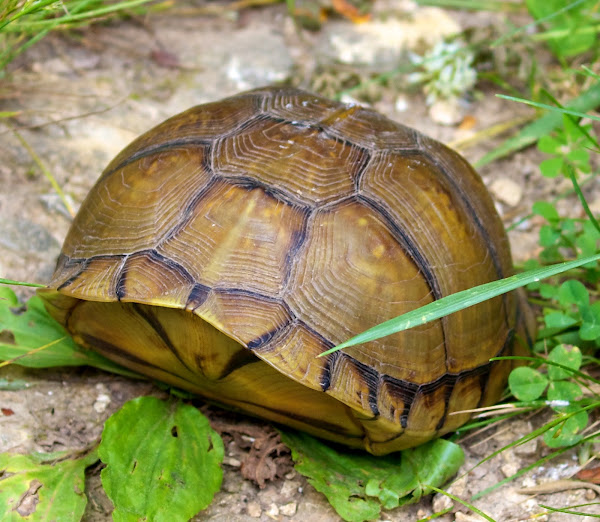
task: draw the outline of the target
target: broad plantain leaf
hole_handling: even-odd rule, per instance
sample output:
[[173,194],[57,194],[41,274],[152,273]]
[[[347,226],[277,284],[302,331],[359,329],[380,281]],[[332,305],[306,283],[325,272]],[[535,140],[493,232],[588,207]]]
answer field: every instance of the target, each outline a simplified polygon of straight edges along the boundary
[[382,508],[389,509],[417,501],[431,490],[427,486],[442,486],[455,474],[464,461],[464,454],[458,445],[443,439],[432,441],[419,447],[382,457],[377,457],[346,449],[335,448],[304,433],[286,431],[281,433],[282,441],[291,448],[296,470],[308,478],[310,484],[326,496],[329,502],[343,519],[350,522],[359,522],[378,518]]
[[101,473],[102,483],[107,494],[115,506],[113,517],[114,521],[137,520],[151,520],[155,522],[179,520],[188,520],[210,504],[215,493],[221,488],[222,470],[220,466],[224,453],[221,437],[210,427],[207,419],[195,408],[178,401],[165,402],[153,397],[141,397],[130,401],[106,421],[99,450],[100,458],[107,466]]
[[[14,363],[24,366],[38,368],[88,365],[123,375],[138,377],[134,372],[129,371],[96,353],[77,345],[66,331],[47,312],[40,297],[34,296],[24,305],[20,304],[16,296],[12,290],[6,287],[0,287],[0,361],[4,361],[19,357]],[[34,350],[49,344],[48,347],[30,354]]]
[[[0,520],[8,522],[29,521],[81,520],[87,501],[84,491],[85,487],[85,469],[99,459],[95,450],[81,458],[57,461],[57,454],[47,455],[24,455],[0,454]],[[68,453],[62,453],[59,457],[65,457]]]

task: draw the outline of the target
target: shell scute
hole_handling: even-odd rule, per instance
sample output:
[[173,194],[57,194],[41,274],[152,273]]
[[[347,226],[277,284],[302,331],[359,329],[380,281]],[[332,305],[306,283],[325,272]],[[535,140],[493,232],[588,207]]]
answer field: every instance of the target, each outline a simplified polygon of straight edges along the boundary
[[191,109],[168,120],[138,138],[111,162],[87,197],[67,237],[50,288],[40,292],[49,310],[80,342],[137,371],[257,415],[377,454],[400,450],[457,428],[467,417],[452,412],[491,403],[499,397],[511,364],[487,362],[492,357],[516,351],[515,332],[525,333],[528,311],[512,295],[496,298],[440,320],[320,358],[322,352],[372,326],[454,292],[506,276],[512,269],[507,237],[481,179],[459,155],[419,133],[358,105],[342,104],[291,88],[264,88]]

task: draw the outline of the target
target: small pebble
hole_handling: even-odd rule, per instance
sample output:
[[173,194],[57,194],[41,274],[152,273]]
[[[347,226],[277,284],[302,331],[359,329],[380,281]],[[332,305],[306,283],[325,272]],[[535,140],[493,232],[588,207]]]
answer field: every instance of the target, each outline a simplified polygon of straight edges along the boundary
[[406,97],[402,95],[397,97],[394,107],[396,112],[405,112],[408,108],[408,101]]
[[493,181],[490,187],[491,191],[498,200],[510,206],[515,206],[521,201],[523,194],[522,186],[511,179],[506,177],[501,177]]
[[249,501],[246,508],[249,516],[254,518],[258,518],[262,515],[262,511],[261,507],[259,503],[255,501]]
[[459,124],[463,118],[458,102],[453,100],[439,100],[432,104],[429,110],[429,116],[435,123],[447,126],[451,126]]
[[279,515],[280,511],[278,507],[275,503],[272,503],[269,507],[269,509],[264,513],[271,518],[276,519]]
[[439,493],[434,496],[432,508],[435,513],[439,512],[449,508],[453,506],[452,500],[447,496]]
[[98,413],[103,413],[111,402],[111,398],[108,394],[102,393],[97,396],[96,400],[93,405],[93,409]]
[[510,462],[505,464],[500,467],[501,471],[505,477],[508,477],[513,475],[518,472],[520,468],[519,467],[518,463],[514,462]]
[[225,456],[223,459],[223,463],[227,465],[232,467],[239,468],[241,467],[241,463],[238,459],[231,457]]
[[522,457],[531,457],[536,455],[538,451],[539,443],[538,439],[533,439],[525,443],[514,447],[514,451],[515,455]]
[[297,510],[297,503],[295,502],[291,502],[282,506],[281,506],[279,510],[282,515],[290,517],[295,515]]
[[298,481],[293,480],[289,480],[284,482],[282,486],[280,491],[280,495],[285,498],[289,498],[294,496],[298,491],[302,484]]

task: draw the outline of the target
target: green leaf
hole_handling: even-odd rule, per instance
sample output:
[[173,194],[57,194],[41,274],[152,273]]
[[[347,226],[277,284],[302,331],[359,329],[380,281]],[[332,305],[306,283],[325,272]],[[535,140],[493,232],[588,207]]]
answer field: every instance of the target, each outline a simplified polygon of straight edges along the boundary
[[[85,469],[99,459],[95,451],[81,458],[73,460],[69,459],[51,463],[58,455],[46,456],[0,454],[0,520],[9,521],[29,520],[34,521],[75,521],[81,519],[87,502],[84,492],[85,486]],[[64,457],[68,454],[64,452],[60,456]]]
[[[580,349],[576,346],[561,344],[553,348],[548,357],[549,361],[565,366],[573,370],[578,371],[582,362],[582,355]],[[554,380],[569,379],[573,374],[562,368],[552,365],[548,365],[548,375],[550,379]]]
[[579,334],[582,340],[594,340],[600,336],[600,301],[597,301],[590,306],[584,306],[580,308],[581,317],[583,322],[581,328],[580,326]]
[[[516,151],[533,144],[542,137],[551,133],[553,130],[562,125],[562,110],[571,110],[581,114],[594,109],[600,105],[600,82],[594,82],[588,90],[584,91],[581,95],[568,103],[565,109],[553,107],[543,107],[552,111],[546,114],[530,124],[526,126],[513,136],[508,139],[495,149],[486,154],[479,160],[475,163],[475,167],[480,167],[500,158],[504,157]],[[496,96],[503,97],[501,94]]]
[[334,448],[304,433],[287,431],[281,433],[282,441],[290,447],[297,471],[307,477],[310,484],[326,496],[329,502],[344,520],[356,522],[378,518],[382,508],[392,509],[398,506],[417,501],[430,490],[429,486],[441,486],[453,476],[464,461],[464,455],[459,446],[443,439],[439,439],[418,447],[383,457],[376,457],[360,452]]
[[552,427],[544,433],[543,440],[549,447],[554,448],[573,445],[579,442],[582,438],[582,432],[587,426],[589,417],[587,411],[582,411],[572,416],[567,418],[564,422]]
[[561,149],[564,145],[564,142],[557,139],[551,136],[542,136],[538,141],[538,150],[545,153],[550,154],[560,154]]
[[319,355],[323,356],[334,351],[347,347],[370,341],[435,320],[455,312],[539,280],[550,277],[593,261],[600,259],[600,253],[593,256],[528,271],[524,273],[514,275],[501,280],[488,283],[444,297],[417,309],[380,324]]
[[579,307],[586,306],[589,302],[589,293],[585,286],[579,280],[567,280],[559,287],[558,296],[560,304],[564,307],[573,304]]
[[568,315],[561,312],[552,312],[544,315],[544,321],[547,327],[550,328],[564,329],[574,325],[578,323],[578,321],[572,317]]
[[[584,149],[574,149],[576,150],[569,151],[566,156],[569,160],[578,166],[578,168],[584,172],[588,172],[589,170],[590,155],[588,151]],[[586,166],[588,170],[585,170]]]
[[[550,401],[566,401],[570,402],[574,401],[582,396],[582,391],[579,385],[570,381],[560,380],[558,381],[551,381],[548,388],[547,395],[547,399]],[[564,408],[562,405],[560,409]]]
[[550,247],[556,244],[560,239],[560,233],[553,228],[552,226],[548,225],[544,225],[540,228],[539,237],[539,242],[540,246],[545,247]]
[[551,158],[544,160],[540,164],[540,170],[543,176],[549,178],[553,178],[559,176],[561,173],[564,162],[563,158],[559,157],[555,158]]
[[553,204],[546,201],[536,201],[532,207],[532,212],[543,217],[548,221],[553,223],[559,221],[560,217],[556,208]]
[[223,443],[219,435],[211,429],[207,419],[195,408],[178,401],[165,402],[153,397],[141,397],[128,402],[106,421],[99,450],[100,459],[108,466],[101,472],[102,483],[107,494],[115,506],[113,517],[115,521],[144,519],[156,522],[189,519],[208,506],[214,495],[220,488],[222,480],[222,470],[220,466],[224,453]]
[[[590,221],[586,221],[583,226],[583,234],[575,239],[575,243],[580,250],[582,255],[587,255],[592,254],[598,251],[598,237],[596,229],[595,229]],[[586,225],[590,225],[587,228]]]
[[[13,364],[36,368],[89,365],[112,372],[133,377],[140,377],[135,373],[127,370],[94,352],[83,348],[76,344],[66,331],[47,312],[41,299],[36,296],[32,297],[24,307],[20,304],[14,292],[6,287],[0,287],[0,330],[10,337],[11,341],[0,343],[0,361],[5,361],[19,357]],[[30,354],[31,352],[47,345],[48,347]]]
[[548,383],[548,378],[539,372],[529,367],[518,367],[511,371],[509,378],[509,386],[512,394],[521,401],[532,401],[541,397]]
[[540,296],[545,299],[550,300],[557,298],[558,292],[558,288],[554,285],[547,284],[542,282],[539,287]]
[[595,31],[581,31],[585,26],[589,26],[593,18],[592,9],[597,9],[595,0],[581,0],[569,2],[562,0],[527,0],[526,4],[531,14],[538,20],[544,19],[550,28],[550,36],[547,40],[548,45],[554,54],[559,57],[573,56],[584,52],[594,45],[596,38]]

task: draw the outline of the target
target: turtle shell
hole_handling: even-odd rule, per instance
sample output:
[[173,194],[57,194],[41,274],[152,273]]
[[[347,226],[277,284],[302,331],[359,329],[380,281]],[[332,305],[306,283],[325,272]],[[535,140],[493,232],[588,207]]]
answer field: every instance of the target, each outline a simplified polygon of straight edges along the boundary
[[378,454],[404,449],[456,429],[468,419],[469,413],[455,413],[495,402],[504,388],[509,362],[489,362],[489,358],[514,354],[519,334],[526,338],[528,309],[511,293],[419,327],[321,357],[320,353],[375,325],[454,292],[511,275],[512,263],[507,238],[491,199],[479,176],[461,156],[430,138],[361,106],[337,103],[293,88],[263,88],[193,108],[168,120],[136,139],[109,164],[83,203],[66,238],[52,281],[41,293],[49,311],[83,345],[141,373],[246,412]]

